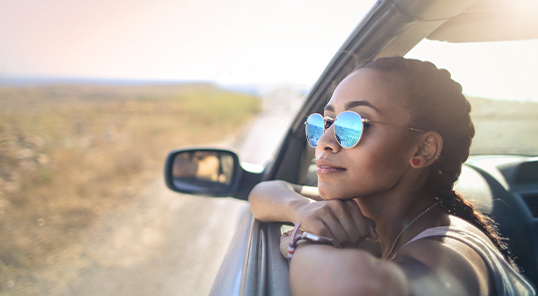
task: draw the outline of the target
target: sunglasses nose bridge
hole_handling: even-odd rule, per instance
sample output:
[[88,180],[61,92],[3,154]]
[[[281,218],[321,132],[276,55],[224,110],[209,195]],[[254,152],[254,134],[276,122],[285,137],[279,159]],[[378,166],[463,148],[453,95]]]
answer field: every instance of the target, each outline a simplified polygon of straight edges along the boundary
[[324,133],[334,125],[334,121],[329,118],[326,117],[323,119],[324,123]]
[[342,147],[339,143],[336,135],[334,129],[334,123],[324,129],[324,132],[318,140],[318,145],[316,146],[320,149],[325,150],[331,150],[333,153],[340,150]]

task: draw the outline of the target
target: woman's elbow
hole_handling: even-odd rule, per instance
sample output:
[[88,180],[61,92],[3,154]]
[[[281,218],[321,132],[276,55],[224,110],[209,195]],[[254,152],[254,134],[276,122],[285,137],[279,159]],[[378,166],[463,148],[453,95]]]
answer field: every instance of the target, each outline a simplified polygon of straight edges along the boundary
[[260,212],[260,211],[263,206],[264,205],[260,205],[261,201],[260,198],[263,191],[264,183],[263,185],[264,181],[260,183],[256,184],[250,192],[248,198],[252,214],[256,219],[261,220],[262,216],[262,212]]
[[260,221],[269,222],[272,220],[267,210],[268,206],[271,202],[270,199],[274,198],[273,196],[276,186],[281,186],[280,181],[265,181],[259,183],[255,185],[249,194],[248,198],[253,216]]

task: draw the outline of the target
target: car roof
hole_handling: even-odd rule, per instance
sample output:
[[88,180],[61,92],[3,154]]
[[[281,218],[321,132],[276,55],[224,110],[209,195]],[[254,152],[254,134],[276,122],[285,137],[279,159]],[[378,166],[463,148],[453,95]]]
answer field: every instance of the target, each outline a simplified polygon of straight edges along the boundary
[[454,42],[475,42],[498,41],[517,40],[534,39],[538,38],[538,18],[536,18],[538,10],[538,2],[534,1],[510,0],[480,0],[475,2],[460,13],[450,18],[426,37],[429,39],[434,40]]
[[344,43],[307,95],[302,109],[297,115],[291,130],[295,136],[300,137],[304,133],[302,124],[308,114],[320,111],[329,99],[330,93],[335,84],[351,71],[360,60],[385,56],[404,55],[424,38],[435,40],[454,42],[476,42],[510,40],[533,39],[538,38],[538,4],[534,1],[511,0],[381,0],[376,2],[370,11],[362,20]]

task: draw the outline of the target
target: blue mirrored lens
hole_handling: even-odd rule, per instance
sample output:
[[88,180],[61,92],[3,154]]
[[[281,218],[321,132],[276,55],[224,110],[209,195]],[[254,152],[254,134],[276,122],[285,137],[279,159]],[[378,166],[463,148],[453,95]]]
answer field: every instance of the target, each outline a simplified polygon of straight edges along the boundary
[[363,125],[362,118],[357,113],[346,111],[339,114],[336,119],[334,123],[334,130],[336,138],[338,142],[342,147],[346,148],[350,148],[356,145],[359,141],[361,137],[363,129]]
[[312,114],[307,119],[305,128],[306,130],[306,135],[308,143],[313,147],[317,147],[319,139],[320,139],[324,132],[324,122],[323,117],[319,114]]

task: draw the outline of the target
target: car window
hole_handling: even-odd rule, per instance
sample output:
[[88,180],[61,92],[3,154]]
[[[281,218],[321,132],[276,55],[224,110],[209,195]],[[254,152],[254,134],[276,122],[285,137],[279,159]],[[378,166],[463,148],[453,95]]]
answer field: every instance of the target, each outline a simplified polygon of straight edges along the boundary
[[449,70],[453,79],[457,81],[462,85],[464,93],[470,102],[472,107],[471,115],[475,126],[476,132],[471,149],[471,154],[503,154],[538,155],[538,90],[535,86],[533,70],[538,67],[538,60],[534,57],[538,49],[538,40],[532,40],[497,42],[461,43],[451,43],[427,40],[425,39],[411,50],[405,57],[431,61],[440,68],[445,68]]
[[[471,148],[471,155],[492,154],[529,155],[534,156],[538,154],[538,90],[534,85],[534,75],[533,70],[538,68],[538,61],[535,57],[535,52],[538,52],[538,40],[509,41],[497,42],[452,43],[424,39],[409,52],[405,57],[430,61],[440,68],[448,69],[453,79],[461,84],[465,95],[471,104],[472,109],[471,116],[475,126],[476,132]],[[315,159],[312,159],[302,183],[311,186],[317,186],[317,180]],[[314,149],[309,146],[305,149]]]

